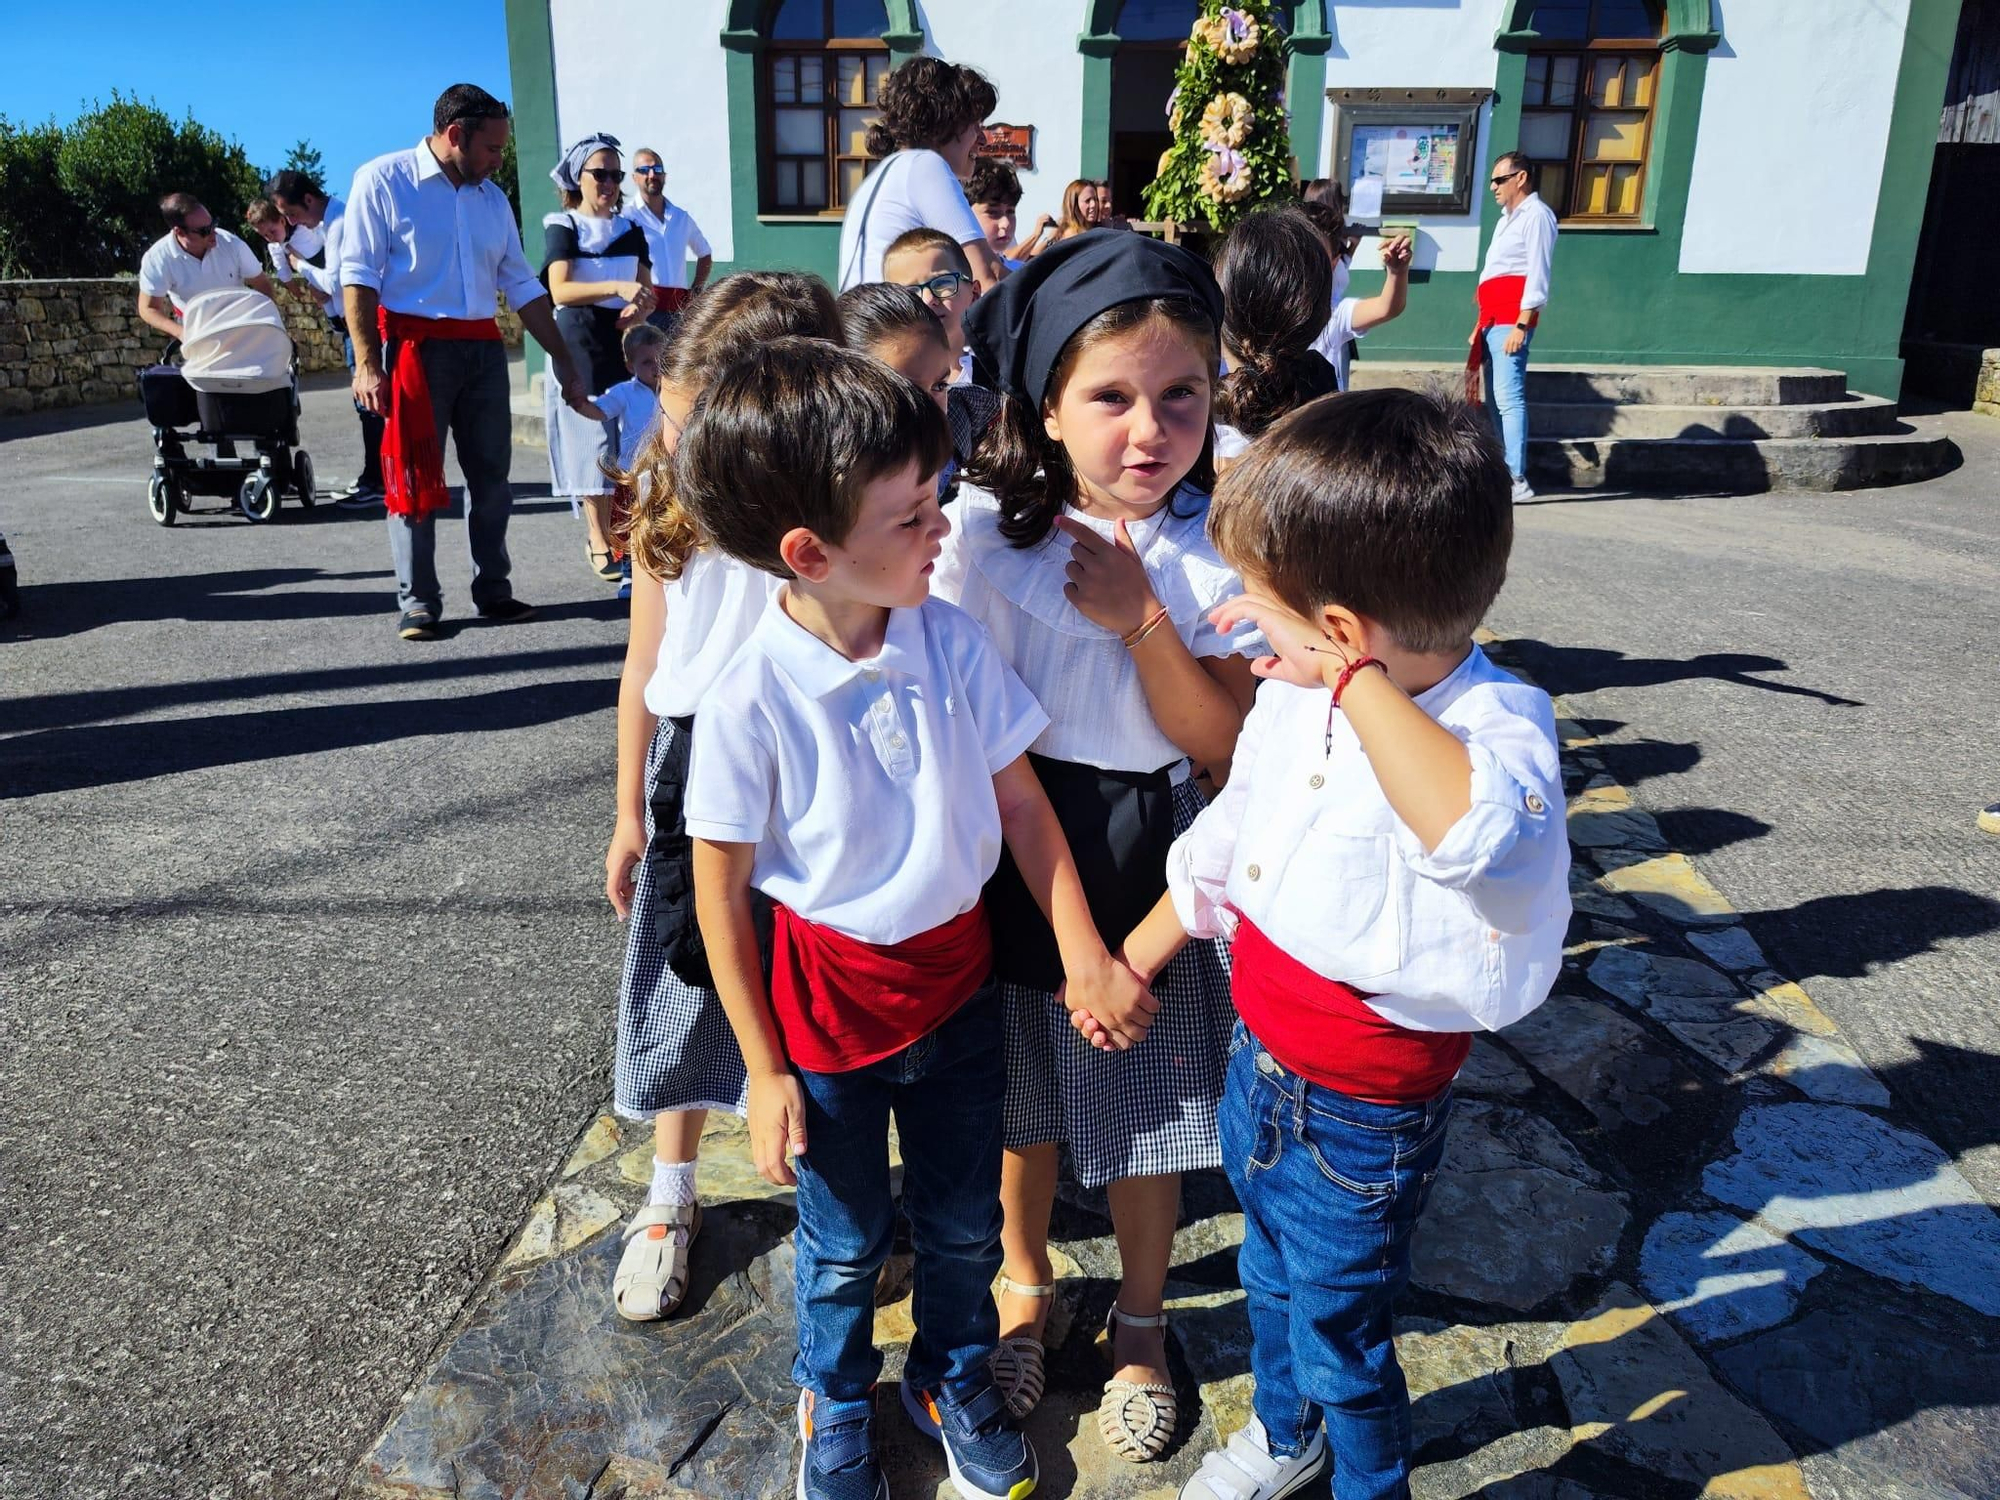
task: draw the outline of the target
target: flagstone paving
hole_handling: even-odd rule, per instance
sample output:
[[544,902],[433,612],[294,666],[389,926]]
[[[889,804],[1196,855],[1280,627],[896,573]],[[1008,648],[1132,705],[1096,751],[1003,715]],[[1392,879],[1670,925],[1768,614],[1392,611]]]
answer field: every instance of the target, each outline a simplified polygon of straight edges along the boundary
[[[1607,773],[1586,732],[1563,722],[1577,912],[1556,994],[1526,1021],[1474,1044],[1397,1335],[1412,1394],[1419,1499],[1968,1500],[2000,1494],[1991,1407],[2000,1388],[2000,1222],[1936,1145],[1880,1116],[1889,1095],[1801,987],[1774,972],[1726,898]],[[650,1136],[605,1114],[589,1123],[470,1317],[347,1483],[347,1500],[507,1497],[772,1500],[793,1493],[791,1198],[750,1171],[740,1121],[712,1119],[700,1171],[707,1212],[686,1307],[662,1325],[626,1325],[610,1306],[619,1225],[643,1201]],[[1207,1449],[1248,1417],[1248,1337],[1233,1265],[1242,1222],[1218,1173],[1187,1182],[1168,1301],[1186,1435],[1160,1464],[1132,1467],[1104,1452],[1091,1417],[1106,1370],[1097,1340],[1118,1264],[1101,1195],[1064,1192],[1054,1226],[1062,1281],[1050,1327],[1049,1395],[1028,1425],[1042,1459],[1041,1495],[1171,1497]],[[884,1397],[877,1435],[897,1496],[951,1495],[939,1458]],[[906,1254],[885,1273],[877,1329],[894,1381],[910,1326]]]

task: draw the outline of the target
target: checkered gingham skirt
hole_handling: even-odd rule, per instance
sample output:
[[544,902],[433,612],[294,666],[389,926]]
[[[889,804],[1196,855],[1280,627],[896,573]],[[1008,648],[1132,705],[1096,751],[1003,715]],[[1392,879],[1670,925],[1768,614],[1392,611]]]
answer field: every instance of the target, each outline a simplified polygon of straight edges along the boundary
[[[1219,941],[1191,941],[1151,986],[1160,1008],[1146,1040],[1125,1052],[1097,1051],[1077,1033],[1051,992],[1003,983],[1008,1076],[1003,1139],[1010,1149],[1059,1140],[1068,1147],[1074,1178],[1090,1189],[1127,1177],[1203,1170],[1221,1165],[1215,1118],[1223,1090],[1227,1043],[1235,1018],[1231,997],[1227,946]],[[1205,803],[1192,781],[1173,788],[1174,833],[1185,832]],[[1114,945],[1122,934],[1104,934]]]
[[[652,867],[647,860],[639,864],[621,981],[614,1072],[614,1107],[620,1116],[637,1120],[674,1110],[721,1109],[746,1113],[746,1075],[740,1052],[717,993],[685,983],[669,966],[655,924]],[[648,838],[654,833],[651,801],[657,770],[676,733],[670,720],[662,719],[649,750],[646,769]]]

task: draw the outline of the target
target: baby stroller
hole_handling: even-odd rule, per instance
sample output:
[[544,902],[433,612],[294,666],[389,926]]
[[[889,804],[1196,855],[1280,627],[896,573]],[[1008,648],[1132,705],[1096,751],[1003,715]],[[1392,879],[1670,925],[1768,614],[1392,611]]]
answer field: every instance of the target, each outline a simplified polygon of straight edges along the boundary
[[[299,445],[295,356],[281,313],[272,300],[249,288],[211,290],[194,298],[185,306],[179,363],[162,363],[139,372],[140,395],[155,436],[156,457],[148,491],[148,510],[158,525],[171,526],[194,494],[232,497],[244,516],[255,523],[273,519],[287,491],[309,508],[315,500],[312,459]],[[212,445],[213,457],[190,457],[188,444]],[[238,454],[238,442],[249,444],[250,452]]]

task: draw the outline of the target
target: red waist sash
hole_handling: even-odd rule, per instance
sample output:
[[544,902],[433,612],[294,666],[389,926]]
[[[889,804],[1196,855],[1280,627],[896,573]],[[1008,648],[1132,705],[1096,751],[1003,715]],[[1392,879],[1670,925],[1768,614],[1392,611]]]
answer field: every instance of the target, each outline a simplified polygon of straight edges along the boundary
[[1247,919],[1240,919],[1231,949],[1232,995],[1239,1017],[1271,1055],[1290,1071],[1314,1083],[1356,1099],[1379,1103],[1415,1103],[1434,1098],[1456,1075],[1470,1051],[1471,1036],[1462,1032],[1420,1032],[1397,1025],[1370,1008],[1362,991],[1324,977],[1279,948]]
[[1520,304],[1526,288],[1526,277],[1522,275],[1494,276],[1478,283],[1475,299],[1479,318],[1468,354],[1466,386],[1468,401],[1476,403],[1482,400],[1483,342],[1486,331],[1493,327],[1518,322],[1520,315]]
[[378,329],[385,344],[394,340],[395,350],[388,381],[389,396],[381,446],[386,505],[389,513],[419,520],[449,507],[449,492],[445,485],[443,457],[420,347],[428,339],[499,341],[503,337],[495,319],[422,318],[378,308]]
[[894,945],[872,945],[803,918],[782,905],[776,906],[771,994],[774,1017],[789,1059],[796,1067],[818,1073],[847,1073],[897,1053],[939,1026],[987,980],[992,970],[992,940],[983,901],[958,917]]

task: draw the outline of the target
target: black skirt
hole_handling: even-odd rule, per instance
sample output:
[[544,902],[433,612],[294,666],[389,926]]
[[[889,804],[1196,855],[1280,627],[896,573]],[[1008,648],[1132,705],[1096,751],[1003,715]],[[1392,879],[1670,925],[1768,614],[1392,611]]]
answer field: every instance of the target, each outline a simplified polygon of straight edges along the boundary
[[621,309],[592,306],[572,306],[555,309],[555,319],[578,370],[586,376],[591,395],[604,392],[627,378],[621,347],[621,335],[617,325]]
[[[693,739],[693,716],[670,719],[675,733],[658,767],[649,798],[654,821],[646,852],[654,901],[653,917],[656,934],[673,971],[688,985],[712,990],[713,980],[703,938],[696,918],[692,861],[692,842],[685,828],[684,800]],[[763,969],[769,973],[773,920],[770,900],[755,889],[751,894],[753,919]]]

